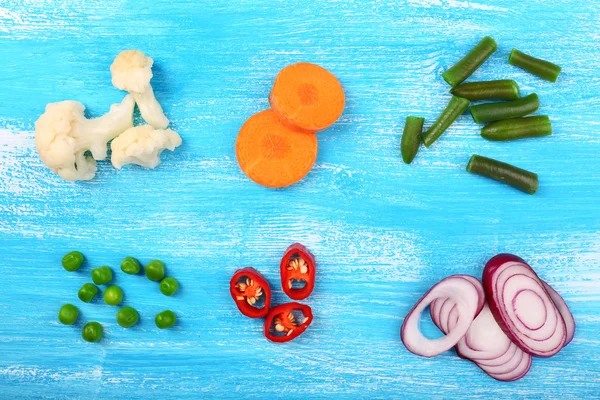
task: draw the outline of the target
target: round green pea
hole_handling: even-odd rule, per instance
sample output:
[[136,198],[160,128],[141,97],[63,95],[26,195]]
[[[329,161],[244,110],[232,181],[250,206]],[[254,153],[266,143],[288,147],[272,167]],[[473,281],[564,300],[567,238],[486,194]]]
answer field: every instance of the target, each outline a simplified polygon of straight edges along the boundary
[[176,321],[176,316],[173,311],[169,310],[165,310],[157,314],[155,318],[155,323],[157,327],[161,329],[165,329],[170,327],[174,325]]
[[145,267],[145,273],[148,278],[153,281],[159,281],[164,278],[165,272],[165,265],[162,261],[158,260],[151,260]]
[[64,304],[60,309],[58,314],[58,318],[60,322],[66,325],[71,325],[75,323],[77,319],[79,314],[78,310],[74,305],[70,304]]
[[92,274],[91,272],[93,282],[98,285],[105,284],[111,281],[112,279],[112,270],[107,266],[103,266],[92,270]]
[[104,300],[106,304],[116,306],[120,304],[123,298],[123,292],[120,287],[116,286],[110,286],[104,290]]
[[92,342],[97,342],[101,340],[103,335],[103,330],[101,325],[97,322],[89,322],[83,327],[82,332],[82,337],[85,341]]
[[139,318],[139,315],[137,311],[131,307],[124,307],[117,312],[116,318],[119,325],[125,328],[131,327],[137,323]]
[[72,251],[64,256],[62,259],[62,265],[64,269],[71,272],[79,269],[84,261],[84,257],[82,253],[78,251]]
[[138,260],[132,257],[126,257],[121,263],[121,270],[126,273],[129,274],[133,275],[137,274],[140,270],[141,266]]
[[160,290],[164,295],[169,296],[173,295],[178,289],[179,285],[177,280],[171,277],[165,277],[160,283]]
[[87,283],[82,286],[78,292],[78,296],[80,300],[86,303],[89,303],[95,296],[98,292],[98,288],[94,285],[90,283]]

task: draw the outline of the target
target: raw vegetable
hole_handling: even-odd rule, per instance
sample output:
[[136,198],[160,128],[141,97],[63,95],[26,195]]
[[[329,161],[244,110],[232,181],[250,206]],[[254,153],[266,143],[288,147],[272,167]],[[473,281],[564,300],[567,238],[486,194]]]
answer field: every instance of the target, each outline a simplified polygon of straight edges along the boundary
[[433,125],[431,125],[423,135],[423,142],[427,148],[432,145],[456,120],[464,111],[466,111],[470,104],[469,100],[455,96],[452,96],[448,104]]
[[[135,104],[133,97],[128,95],[120,104],[112,105],[108,113],[99,118],[87,119],[84,115],[85,106],[78,101],[65,101],[47,104],[45,111],[35,123],[35,140],[38,153],[46,166],[65,180],[71,181],[92,179],[95,175],[97,168],[95,160],[104,160],[107,155],[107,142],[111,140],[133,126],[133,112]],[[90,151],[93,158],[85,155],[86,151]]]
[[64,256],[62,260],[62,265],[64,269],[71,272],[79,269],[84,261],[84,257],[82,253],[78,251],[72,251]]
[[158,260],[151,260],[145,267],[145,273],[148,279],[159,282],[164,278],[165,274],[165,265],[162,261]]
[[537,94],[533,93],[526,97],[508,102],[492,103],[488,103],[471,106],[470,109],[472,115],[475,122],[480,123],[484,123],[521,117],[532,113],[538,110],[540,104]]
[[275,80],[269,99],[270,105],[277,116],[287,125],[314,132],[324,130],[337,121],[342,114],[345,103],[345,95],[339,80],[330,72],[324,68],[310,63],[302,62],[287,66],[280,71]]
[[465,98],[471,101],[482,100],[515,100],[520,98],[520,93],[518,84],[513,80],[494,80],[490,81],[485,81],[464,83],[451,89],[450,93],[459,97]]
[[533,116],[529,117],[498,121],[482,128],[481,132],[481,136],[486,139],[494,141],[505,141],[533,137],[546,136],[552,134],[552,126],[548,116]]
[[294,300],[303,300],[310,296],[314,288],[316,271],[316,262],[314,256],[306,247],[299,243],[295,243],[288,247],[285,252],[280,264],[280,272],[282,289],[287,296]]
[[270,309],[271,297],[271,290],[269,285],[265,278],[255,269],[251,267],[246,267],[235,272],[230,281],[230,293],[236,305],[241,313],[246,316],[252,318],[261,318],[267,315]]
[[101,325],[97,322],[89,322],[83,327],[82,332],[82,337],[85,341],[92,342],[97,342],[101,340],[103,335],[103,330]]
[[119,305],[122,301],[123,297],[123,293],[120,287],[116,286],[109,286],[104,292],[104,300],[106,304],[110,305],[115,306]]
[[179,285],[177,280],[171,277],[166,277],[161,280],[160,285],[160,290],[164,295],[168,296],[172,296],[178,289]]
[[91,274],[93,282],[98,285],[105,284],[111,281],[113,276],[112,275],[112,270],[107,266],[103,266],[92,270]]
[[561,67],[548,61],[530,56],[513,48],[509,56],[508,62],[513,65],[523,69],[541,78],[551,82],[556,82],[557,78],[561,71]]
[[271,309],[265,320],[264,329],[264,334],[267,339],[276,343],[281,343],[290,341],[301,335],[308,327],[312,322],[313,318],[312,311],[309,306],[294,302],[279,305]]
[[553,302],[560,313],[565,323],[566,331],[566,335],[565,342],[563,347],[567,346],[572,340],[574,337],[576,327],[575,324],[574,318],[571,312],[563,298],[549,285],[546,282],[542,281],[542,284],[548,293]]
[[121,263],[121,270],[126,273],[132,275],[139,273],[141,266],[138,260],[132,257],[126,257]]
[[514,166],[497,160],[477,155],[473,155],[470,160],[466,168],[467,171],[476,174],[487,177],[512,186],[528,194],[535,194],[538,189],[538,178],[537,174]]
[[153,76],[152,69],[153,59],[146,56],[143,52],[136,50],[124,50],[115,59],[110,68],[112,76],[112,84],[119,89],[129,92],[134,98],[137,104],[143,119],[149,124],[157,129],[164,129],[168,126],[169,122],[154,94],[150,81]]
[[111,142],[111,148],[112,152],[111,161],[113,166],[120,169],[123,165],[130,164],[135,164],[146,168],[153,169],[161,163],[160,155],[166,149],[173,151],[182,144],[182,139],[175,131],[168,129],[164,130],[160,129],[155,129],[149,125],[143,125],[130,128],[124,132]]
[[[416,304],[406,317],[401,329],[401,339],[407,349],[414,354],[426,357],[431,357],[441,354],[456,345],[461,338],[465,335],[478,311],[481,293],[472,282],[459,276],[452,276],[442,280],[431,288]],[[448,298],[455,302],[459,318],[459,323],[442,338],[433,340],[427,338],[420,332],[419,323],[422,312],[434,301],[439,298],[444,299]]]
[[82,301],[86,303],[89,303],[95,296],[98,292],[98,288],[94,285],[90,283],[86,283],[79,289],[78,294],[78,298]]
[[443,73],[442,77],[450,86],[455,87],[465,80],[486,61],[489,56],[495,52],[497,48],[497,44],[492,37],[486,36],[462,59],[456,64]]
[[401,152],[403,160],[407,164],[411,163],[415,157],[421,144],[422,132],[424,122],[424,118],[409,116],[406,119],[405,125],[401,141]]
[[534,356],[549,357],[559,352],[566,343],[566,326],[561,314],[550,297],[542,282],[532,268],[520,258],[510,254],[499,254],[488,261],[483,272],[483,282],[491,312],[502,329],[511,340],[524,351]]
[[78,317],[79,313],[77,307],[71,304],[64,304],[60,309],[58,314],[58,318],[61,323],[67,325],[71,325],[75,323]]
[[251,179],[257,183],[267,187],[280,188],[294,184],[306,176],[313,166],[317,157],[318,147],[317,139],[314,133],[301,131],[290,128],[283,124],[272,110],[266,110],[254,115],[247,120],[240,130],[236,143],[236,157],[243,172]]
[[117,312],[116,319],[118,323],[121,327],[128,328],[134,325],[138,322],[139,316],[137,311],[131,307],[124,307]]
[[175,324],[176,320],[176,316],[173,311],[169,310],[165,310],[157,314],[155,318],[155,322],[156,326],[160,329],[164,329],[172,327]]

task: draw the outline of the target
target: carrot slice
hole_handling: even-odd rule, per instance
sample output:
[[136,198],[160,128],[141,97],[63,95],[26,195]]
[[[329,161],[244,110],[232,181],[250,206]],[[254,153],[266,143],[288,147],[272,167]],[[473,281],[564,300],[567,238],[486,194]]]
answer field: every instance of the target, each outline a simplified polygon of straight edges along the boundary
[[269,109],[258,113],[249,118],[242,127],[236,140],[236,157],[243,172],[251,179],[261,185],[273,188],[281,188],[294,184],[306,176],[314,164],[318,153],[318,142],[315,133],[291,128],[283,124],[273,110]]
[[290,65],[281,70],[277,76],[269,98],[270,104],[273,109],[286,125],[291,125],[302,129],[316,132],[327,128],[337,121],[343,112],[345,101],[343,89],[338,79],[330,72],[324,68],[310,63],[302,62]]

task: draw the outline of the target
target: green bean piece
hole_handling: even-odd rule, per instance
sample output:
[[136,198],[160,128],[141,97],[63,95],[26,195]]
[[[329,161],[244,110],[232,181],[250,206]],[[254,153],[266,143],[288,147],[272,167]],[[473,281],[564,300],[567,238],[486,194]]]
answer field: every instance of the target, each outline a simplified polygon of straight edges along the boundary
[[166,277],[160,281],[160,290],[164,295],[168,296],[172,296],[178,289],[179,285],[177,280],[171,277]]
[[126,273],[132,275],[139,273],[141,266],[138,260],[132,257],[126,257],[121,263],[121,270]]
[[97,322],[89,322],[83,327],[82,332],[82,337],[85,341],[90,342],[97,342],[101,340],[103,335],[103,330],[101,325]]
[[533,93],[523,98],[507,102],[493,103],[487,103],[476,105],[469,108],[475,122],[480,123],[484,123],[521,117],[532,113],[538,110],[540,104],[537,94]]
[[470,104],[469,100],[455,96],[452,96],[447,106],[435,122],[428,129],[423,135],[423,142],[426,147],[430,147],[456,120],[469,106]]
[[561,71],[561,67],[548,61],[530,56],[516,49],[512,49],[508,61],[509,63],[550,82],[556,82],[557,79]]
[[120,304],[122,302],[123,298],[123,293],[121,288],[117,286],[109,286],[104,292],[104,299],[105,303],[109,305],[116,306]]
[[92,270],[92,274],[91,272],[93,282],[98,285],[105,284],[111,281],[112,279],[112,270],[107,266],[103,266]]
[[67,325],[71,325],[75,323],[78,317],[79,312],[77,308],[71,304],[64,304],[60,309],[58,314],[58,318],[61,323]]
[[506,141],[524,138],[546,136],[552,134],[552,127],[548,116],[533,116],[529,117],[498,121],[484,127],[481,131],[481,136],[486,139],[494,141]]
[[124,307],[118,311],[116,317],[118,323],[121,327],[128,328],[134,325],[138,322],[139,316],[138,312],[134,308],[130,307]]
[[176,321],[176,315],[170,310],[166,310],[157,314],[155,318],[155,322],[156,326],[160,329],[165,329],[170,327],[174,325]]
[[78,270],[84,262],[84,257],[82,253],[78,251],[72,251],[64,256],[62,259],[62,265],[65,270],[72,272]]
[[493,38],[486,36],[463,58],[460,61],[443,73],[442,77],[450,86],[454,87],[460,84],[476,71],[487,59],[492,54],[497,50],[497,44]]
[[422,131],[424,122],[424,118],[409,116],[406,119],[405,125],[401,141],[401,152],[403,160],[406,164],[410,164],[417,154],[421,141]]
[[165,265],[162,261],[158,260],[151,260],[145,267],[145,273],[148,278],[153,281],[161,281],[165,275]]
[[473,101],[480,100],[515,100],[520,98],[520,93],[518,84],[513,80],[494,80],[490,81],[485,81],[464,83],[450,90],[450,94]]
[[538,175],[534,173],[514,166],[500,161],[473,154],[466,168],[467,171],[476,174],[487,177],[512,186],[524,192],[532,195],[536,193],[538,189]]
[[78,292],[78,296],[80,300],[86,303],[89,303],[95,296],[98,292],[98,288],[94,285],[90,283],[87,283],[82,286]]

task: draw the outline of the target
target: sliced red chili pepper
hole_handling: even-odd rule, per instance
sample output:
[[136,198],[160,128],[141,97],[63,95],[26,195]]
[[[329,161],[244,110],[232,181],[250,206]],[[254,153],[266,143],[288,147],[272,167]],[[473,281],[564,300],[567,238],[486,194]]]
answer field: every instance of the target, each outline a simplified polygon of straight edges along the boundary
[[230,281],[230,293],[238,308],[242,314],[251,318],[260,318],[266,316],[270,310],[271,294],[271,290],[269,285],[265,278],[255,269],[251,267],[247,267],[236,271]]
[[[288,297],[294,300],[302,300],[307,298],[312,292],[315,286],[316,264],[315,257],[306,247],[299,243],[295,243],[288,247],[284,254],[283,258],[280,265],[280,270],[282,289]],[[297,288],[293,287],[294,282],[304,282],[304,286]]]
[[[273,342],[279,343],[291,341],[302,334],[312,322],[313,318],[311,307],[296,302],[292,302],[279,305],[273,308],[266,317],[264,328],[264,334],[267,339]],[[301,312],[302,317],[299,316]]]

